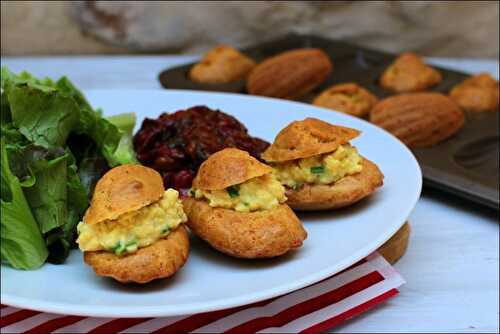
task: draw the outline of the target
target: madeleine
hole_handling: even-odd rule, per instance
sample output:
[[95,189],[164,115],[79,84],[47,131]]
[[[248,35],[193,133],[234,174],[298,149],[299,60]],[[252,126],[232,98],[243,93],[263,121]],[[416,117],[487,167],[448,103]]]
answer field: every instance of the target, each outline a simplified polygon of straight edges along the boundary
[[189,251],[189,242],[187,232],[183,225],[187,219],[177,191],[172,189],[164,190],[161,176],[155,170],[139,165],[122,165],[107,172],[97,183],[91,203],[77,229],[78,233],[77,243],[84,254],[84,261],[92,267],[97,275],[111,277],[118,281],[125,283],[131,282],[144,283],[157,279],[172,276],[183,266],[187,259]]
[[201,165],[197,175],[194,179],[190,197],[184,200],[184,208],[188,218],[188,225],[192,232],[207,242],[216,249],[226,254],[240,258],[271,258],[284,254],[293,249],[300,247],[307,236],[306,232],[302,224],[286,203],[285,188],[275,179],[272,168],[258,161],[246,152],[232,148],[227,148],[212,155]]
[[336,126],[314,118],[306,118],[305,120],[293,122],[279,132],[273,144],[262,154],[262,158],[274,168],[274,173],[279,181],[286,187],[287,205],[296,210],[322,210],[339,208],[347,206],[359,201],[372,193],[383,184],[383,175],[374,163],[362,157],[349,142],[361,133],[357,130],[340,126]]

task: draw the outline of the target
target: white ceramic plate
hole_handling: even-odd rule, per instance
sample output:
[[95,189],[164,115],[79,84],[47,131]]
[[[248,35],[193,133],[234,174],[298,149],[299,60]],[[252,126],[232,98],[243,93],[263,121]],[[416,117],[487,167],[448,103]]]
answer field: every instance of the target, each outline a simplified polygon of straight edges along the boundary
[[362,135],[353,141],[363,155],[376,163],[385,175],[385,185],[369,198],[348,209],[299,215],[308,231],[308,237],[301,249],[278,259],[254,261],[232,259],[219,253],[193,237],[190,256],[186,264],[173,278],[154,282],[143,286],[125,286],[95,275],[90,267],[83,264],[81,252],[74,250],[64,265],[45,264],[41,269],[33,271],[14,270],[4,265],[1,268],[1,303],[13,306],[49,312],[90,316],[121,317],[146,317],[183,315],[234,307],[274,297],[313,284],[338,272],[373,252],[402,226],[416,203],[421,191],[421,172],[415,159],[408,149],[392,136],[367,122],[342,114],[304,104],[274,99],[252,97],[243,95],[170,90],[96,90],[85,92],[93,106],[103,108],[106,115],[135,111],[138,119],[137,131],[144,117],[158,117],[162,111],[170,112],[197,105],[206,105],[233,115],[246,125],[250,134],[272,141],[277,132],[291,121],[313,116],[335,124],[352,127],[362,131]]

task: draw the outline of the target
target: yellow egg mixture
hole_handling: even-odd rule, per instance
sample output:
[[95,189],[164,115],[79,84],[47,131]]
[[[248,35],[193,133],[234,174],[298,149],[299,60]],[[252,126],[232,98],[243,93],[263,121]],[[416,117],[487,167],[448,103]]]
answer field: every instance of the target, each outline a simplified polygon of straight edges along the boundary
[[197,199],[204,198],[208,200],[210,206],[231,209],[242,212],[248,212],[260,210],[266,210],[274,208],[286,201],[285,190],[279,181],[271,174],[267,174],[262,176],[251,179],[240,184],[236,185],[220,190],[208,190],[192,189],[191,195]]
[[187,218],[183,210],[182,202],[180,201],[178,191],[169,188],[158,201],[140,209],[135,211],[123,214],[115,220],[109,220],[94,224],[88,224],[81,222],[77,225],[78,237],[77,242],[82,251],[92,251],[105,250],[114,252],[118,255],[134,252],[139,248],[148,246],[159,239],[168,235],[170,231],[175,229],[182,223],[186,222]]
[[330,184],[337,181],[345,176],[357,173],[362,170],[362,159],[355,147],[347,144],[338,147],[334,152],[281,163],[277,163],[273,165],[277,179],[283,184],[291,188],[296,188],[305,183],[318,184]]

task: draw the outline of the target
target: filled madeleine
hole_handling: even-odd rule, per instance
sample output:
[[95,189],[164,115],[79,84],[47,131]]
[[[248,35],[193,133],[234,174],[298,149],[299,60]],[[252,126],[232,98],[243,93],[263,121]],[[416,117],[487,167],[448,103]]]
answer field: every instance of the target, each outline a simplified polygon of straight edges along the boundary
[[186,229],[183,225],[187,219],[178,192],[172,189],[164,190],[161,176],[153,169],[138,165],[122,165],[109,170],[97,183],[91,203],[77,229],[78,233],[77,243],[84,254],[84,261],[93,268],[97,275],[111,277],[118,281],[125,283],[131,282],[144,283],[157,279],[171,276],[181,268],[187,259],[189,251],[189,241]]
[[383,184],[383,175],[377,166],[372,162],[362,157],[349,142],[361,134],[357,130],[340,126],[336,126],[314,118],[306,118],[305,120],[293,122],[279,132],[273,144],[262,154],[262,158],[274,168],[274,175],[286,188],[287,204],[292,208],[298,210],[320,210],[344,207],[352,204],[371,194]]
[[233,148],[227,148],[211,155],[200,167],[190,192],[190,196],[184,200],[184,208],[188,218],[188,225],[192,232],[207,242],[216,249],[231,256],[242,258],[269,258],[281,255],[292,249],[300,247],[305,239],[307,234],[301,223],[294,213],[285,203],[286,199],[284,187],[278,182],[273,174],[273,169],[254,158],[246,152]]

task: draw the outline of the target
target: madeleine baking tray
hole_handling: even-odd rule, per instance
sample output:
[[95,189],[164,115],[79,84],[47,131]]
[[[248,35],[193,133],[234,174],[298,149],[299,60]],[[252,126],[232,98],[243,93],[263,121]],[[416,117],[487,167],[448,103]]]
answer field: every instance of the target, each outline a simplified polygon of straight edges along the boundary
[[[447,140],[433,147],[412,150],[420,164],[423,172],[425,186],[436,188],[472,201],[495,209],[499,208],[499,112],[487,113],[473,113],[465,112],[466,122],[464,128]],[[395,94],[379,86],[378,80],[384,69],[394,60],[397,55],[369,49],[346,43],[310,35],[291,34],[279,39],[266,42],[242,50],[257,62],[286,50],[310,47],[323,49],[332,59],[334,66],[332,73],[323,84],[299,100],[308,103],[321,91],[333,84],[345,82],[356,82],[381,98]],[[226,84],[202,84],[191,81],[188,77],[188,72],[193,63],[166,70],[159,74],[159,80],[163,87],[168,88],[245,93],[245,81],[239,81]],[[469,76],[466,74],[434,66],[442,73],[444,79],[430,90],[447,94],[453,86]]]

